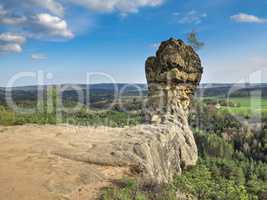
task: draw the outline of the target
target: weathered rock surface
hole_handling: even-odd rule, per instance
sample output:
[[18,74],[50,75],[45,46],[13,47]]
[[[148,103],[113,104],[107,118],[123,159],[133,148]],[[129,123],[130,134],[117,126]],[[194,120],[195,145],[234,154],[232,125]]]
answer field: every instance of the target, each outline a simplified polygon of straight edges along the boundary
[[[188,46],[181,41],[172,38],[167,41],[161,43],[155,57],[148,58],[146,62],[146,75],[148,83],[148,100],[146,112],[146,121],[151,124],[150,130],[155,136],[142,145],[148,145],[150,148],[141,148],[143,152],[141,154],[137,151],[138,156],[145,154],[143,161],[144,170],[143,175],[148,176],[158,182],[167,182],[171,180],[174,174],[180,174],[182,169],[196,164],[197,160],[197,149],[193,135],[188,124],[188,114],[191,102],[195,91],[200,82],[203,71],[200,58],[195,52],[192,47]],[[158,138],[164,138],[162,141]]]
[[[102,188],[109,186],[115,181],[127,176],[134,176],[160,182],[170,180],[172,174],[181,171],[180,166],[184,160],[187,165],[190,158],[186,157],[191,149],[182,147],[186,145],[186,137],[181,134],[176,134],[177,129],[170,129],[165,126],[142,125],[130,129],[99,127],[95,128],[89,127],[79,127],[64,125],[51,126],[26,125],[17,127],[0,127],[0,196],[7,200],[12,200],[16,199],[25,200],[89,200],[98,199],[99,193]],[[177,152],[181,152],[181,155],[174,159]],[[172,141],[178,141],[175,147],[173,146]]]
[[[49,125],[42,126],[32,125],[5,127],[0,126],[0,199],[11,200],[91,200],[98,199],[101,188],[109,186],[115,181],[131,174],[128,166],[110,165],[106,163],[111,162],[112,157],[108,157],[105,162],[105,158],[108,154],[108,150],[106,151],[105,146],[126,139],[121,137],[123,129],[102,127],[95,128],[91,127],[80,127],[64,125],[59,125],[55,126]],[[96,155],[91,155],[96,149],[100,149]]]
[[200,82],[203,70],[200,59],[191,46],[187,46],[183,41],[170,38],[171,39],[162,43],[159,48],[156,54],[156,57],[151,57],[146,60],[146,75],[148,83],[149,93],[148,112],[146,112],[148,122],[153,123],[164,123],[169,122],[181,125],[186,124],[188,111],[195,91]]
[[125,129],[101,127],[97,128],[65,126],[40,126],[0,127],[0,192],[6,200],[19,199],[24,200],[36,199],[40,200],[73,199],[94,199],[95,191],[111,182],[124,176],[136,176],[145,181],[151,181],[159,183],[170,182],[174,174],[180,174],[185,167],[195,165],[197,160],[197,150],[193,135],[188,125],[187,118],[192,97],[201,77],[202,70],[200,59],[191,47],[187,46],[180,40],[171,39],[161,44],[156,56],[148,59],[146,65],[146,73],[149,87],[148,108],[146,114],[148,123],[143,125]]
[[201,78],[202,73],[201,60],[191,47],[186,45],[180,40],[170,39],[160,45],[157,56],[149,58],[146,63],[146,74],[148,82],[149,93],[146,114],[148,124],[126,129],[124,129],[118,139],[108,143],[100,144],[93,144],[94,148],[89,151],[81,153],[73,152],[58,152],[57,154],[64,157],[100,165],[119,166],[129,167],[130,171],[145,181],[151,181],[159,183],[165,183],[171,181],[174,174],[181,174],[183,169],[196,164],[197,160],[197,149],[193,135],[188,124],[188,113],[192,98]]

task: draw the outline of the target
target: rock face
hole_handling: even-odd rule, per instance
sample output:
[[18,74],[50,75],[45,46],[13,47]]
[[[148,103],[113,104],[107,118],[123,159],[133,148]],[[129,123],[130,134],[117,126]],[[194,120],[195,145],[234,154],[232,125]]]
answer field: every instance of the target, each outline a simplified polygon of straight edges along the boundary
[[95,164],[93,165],[127,167],[136,176],[147,182],[165,183],[171,181],[175,174],[181,174],[183,169],[196,164],[197,160],[197,149],[193,135],[188,124],[188,115],[189,109],[193,95],[200,81],[202,73],[201,60],[192,48],[186,45],[180,40],[171,39],[162,43],[157,53],[157,56],[149,58],[146,63],[146,73],[149,89],[148,104],[146,113],[147,119],[147,124],[129,128],[123,129],[116,135],[116,130],[101,142],[94,138],[90,144],[93,148],[84,152],[67,151],[57,152],[59,156],[70,159]]
[[146,75],[148,83],[149,95],[148,109],[146,113],[146,117],[147,121],[153,124],[164,123],[169,122],[177,124],[184,124],[187,120],[187,116],[190,104],[195,91],[200,82],[203,70],[199,56],[195,52],[192,47],[186,45],[180,40],[176,40],[171,38],[171,39],[161,44],[157,52],[156,57],[151,57],[146,60]]
[[155,135],[148,140],[143,140],[142,144],[135,145],[135,152],[142,160],[141,165],[143,168],[143,176],[149,179],[155,180],[160,183],[170,181],[175,174],[180,174],[183,169],[196,164],[197,160],[197,149],[193,135],[188,124],[188,116],[189,110],[193,96],[200,82],[203,71],[200,58],[191,46],[187,46],[182,40],[177,40],[172,38],[167,41],[162,42],[156,54],[156,57],[149,57],[146,62],[146,75],[148,83],[148,99],[146,113],[146,119],[147,123],[152,125],[147,129],[150,130],[143,135]]
[[[200,58],[195,52],[192,47],[186,45],[180,40],[171,39],[162,43],[157,52],[156,57],[150,57],[146,62],[146,74],[149,88],[148,101],[146,112],[146,116],[147,124],[123,130],[118,140],[111,143],[99,145],[95,145],[94,151],[91,151],[89,158],[93,159],[93,163],[97,163],[111,165],[128,166],[130,170],[146,181],[151,181],[159,183],[170,182],[175,174],[181,174],[182,170],[197,163],[197,149],[193,135],[188,124],[188,114],[193,95],[201,79],[203,69],[202,68]],[[85,158],[88,159],[88,152]]]

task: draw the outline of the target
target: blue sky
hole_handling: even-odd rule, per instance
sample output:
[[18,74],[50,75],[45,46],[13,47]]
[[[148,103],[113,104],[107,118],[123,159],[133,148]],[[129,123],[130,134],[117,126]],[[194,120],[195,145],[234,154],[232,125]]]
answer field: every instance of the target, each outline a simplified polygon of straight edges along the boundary
[[[12,77],[21,72],[36,72],[40,70],[53,75],[53,79],[45,80],[46,84],[57,83],[86,83],[86,73],[98,72],[106,73],[113,77],[116,82],[139,83],[145,83],[144,64],[147,57],[155,54],[156,48],[161,41],[174,37],[186,40],[187,33],[193,30],[197,31],[201,41],[205,42],[204,48],[199,51],[204,67],[203,83],[217,82],[222,83],[251,81],[252,82],[267,82],[267,75],[266,71],[267,65],[267,2],[262,0],[157,0],[44,0],[0,0],[0,86],[5,86]],[[37,81],[32,78],[23,78],[14,83],[18,85],[28,85],[37,84]],[[95,77],[93,82],[110,82],[111,80],[101,77]]]

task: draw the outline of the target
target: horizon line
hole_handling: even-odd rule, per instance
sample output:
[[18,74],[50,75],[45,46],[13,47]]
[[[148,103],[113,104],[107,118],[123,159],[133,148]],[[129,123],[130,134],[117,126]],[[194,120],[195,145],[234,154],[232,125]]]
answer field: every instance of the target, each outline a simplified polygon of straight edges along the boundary
[[[147,85],[147,83],[134,83],[120,82],[116,83],[106,82],[108,83],[103,82],[101,83],[93,83],[89,84],[83,83],[63,83],[49,84],[37,85],[39,84],[31,85],[20,85],[12,87],[10,88],[14,88],[31,87],[42,87],[53,86],[70,85],[105,85],[103,84],[114,85]],[[221,82],[206,82],[198,84],[201,85],[208,85],[206,84],[214,85],[233,85],[248,84],[252,84],[254,85],[258,84],[260,85],[267,84],[267,82],[260,82],[262,83],[256,82],[245,82],[239,83]],[[0,87],[1,88],[9,88],[11,87],[1,86]]]

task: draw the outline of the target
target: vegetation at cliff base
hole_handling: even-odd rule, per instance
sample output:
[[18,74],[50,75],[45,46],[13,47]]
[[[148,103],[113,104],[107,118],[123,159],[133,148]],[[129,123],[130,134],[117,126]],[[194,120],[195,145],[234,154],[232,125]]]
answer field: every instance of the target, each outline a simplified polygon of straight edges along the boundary
[[[150,200],[198,199],[199,200],[265,200],[267,196],[267,118],[263,118],[260,122],[254,121],[249,124],[248,121],[239,121],[237,117],[228,112],[223,112],[210,104],[196,101],[190,116],[190,124],[193,129],[199,153],[199,160],[197,165],[190,169],[185,170],[183,174],[174,178],[174,181],[169,185],[156,188],[139,185],[133,180],[128,180],[135,183],[135,187],[129,187],[124,184],[114,188],[110,188],[104,191],[103,199],[120,200],[131,200],[135,199]],[[244,105],[244,101],[239,103]]]
[[161,186],[160,189],[139,185],[136,181],[132,180],[127,181],[133,184],[123,184],[118,187],[106,189],[102,196],[104,200],[131,200],[135,199],[150,200],[164,200],[187,199],[212,200],[265,200],[267,192],[267,164],[261,161],[254,160],[247,157],[240,151],[235,150],[233,145],[215,134],[208,134],[201,132],[195,132],[200,156],[197,166],[187,170],[180,176],[175,177],[173,182],[166,186]]

